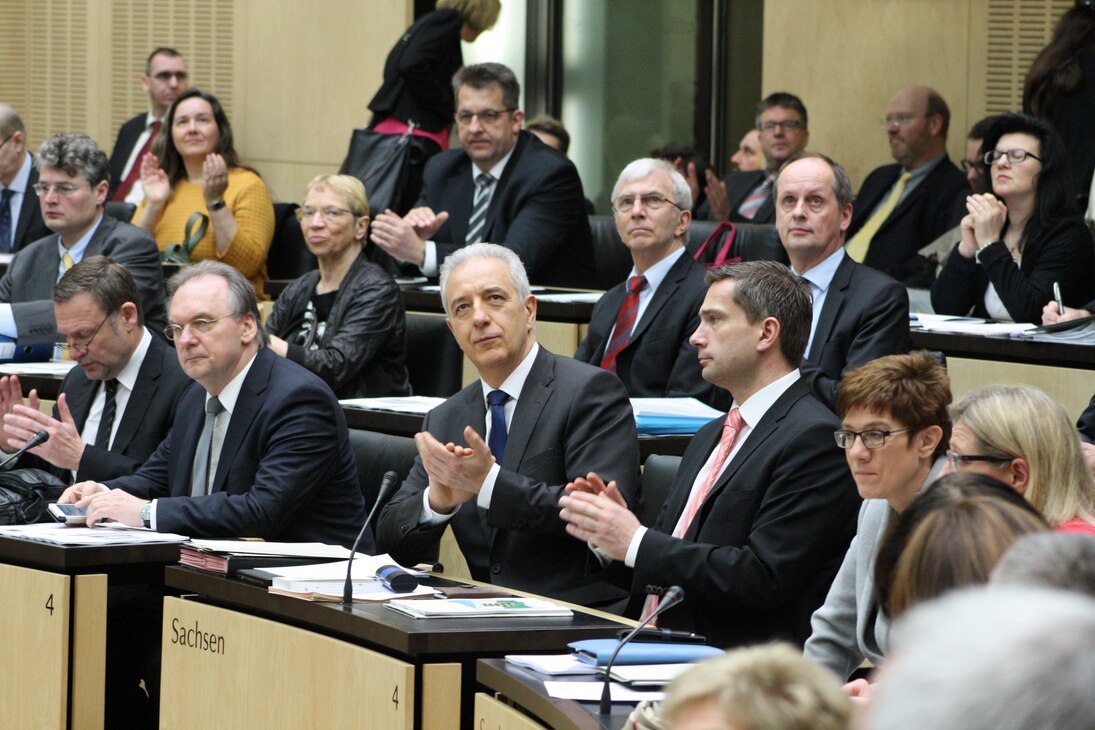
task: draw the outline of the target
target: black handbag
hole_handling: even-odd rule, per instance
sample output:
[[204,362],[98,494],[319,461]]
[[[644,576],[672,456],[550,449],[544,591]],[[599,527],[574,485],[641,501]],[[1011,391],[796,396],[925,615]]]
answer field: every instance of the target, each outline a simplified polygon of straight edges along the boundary
[[411,143],[415,126],[412,122],[406,131],[399,135],[379,133],[367,128],[355,129],[352,135],[348,152],[338,173],[352,175],[362,181],[365,187],[370,209],[375,214],[390,208],[394,210],[400,206],[407,180],[407,170],[414,147]]
[[46,505],[50,502],[56,501],[67,485],[57,477],[46,471],[34,468],[23,468],[0,473],[0,525],[16,525],[47,521],[42,519],[46,512]]

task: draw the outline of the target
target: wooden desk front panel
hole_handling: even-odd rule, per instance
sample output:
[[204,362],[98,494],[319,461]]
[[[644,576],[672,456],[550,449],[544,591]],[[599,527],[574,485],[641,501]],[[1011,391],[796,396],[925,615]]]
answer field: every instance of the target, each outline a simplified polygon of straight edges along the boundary
[[414,727],[414,666],[368,649],[281,623],[191,601],[168,597],[164,604],[160,722],[162,728],[248,728],[271,727],[389,728],[395,730]]
[[482,730],[544,730],[544,726],[497,699],[483,693],[477,693],[475,697],[474,716],[474,728]]

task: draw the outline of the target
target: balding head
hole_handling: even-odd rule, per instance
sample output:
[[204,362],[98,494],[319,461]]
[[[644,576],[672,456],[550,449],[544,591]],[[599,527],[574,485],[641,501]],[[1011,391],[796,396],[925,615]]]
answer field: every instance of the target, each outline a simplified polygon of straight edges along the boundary
[[944,154],[950,114],[947,104],[937,92],[929,87],[916,85],[904,88],[895,95],[890,103],[886,118],[886,128],[893,157],[908,170],[914,169],[931,160]]
[[26,131],[23,121],[14,108],[7,104],[0,103],[0,149],[0,183],[8,187],[14,180],[25,160]]

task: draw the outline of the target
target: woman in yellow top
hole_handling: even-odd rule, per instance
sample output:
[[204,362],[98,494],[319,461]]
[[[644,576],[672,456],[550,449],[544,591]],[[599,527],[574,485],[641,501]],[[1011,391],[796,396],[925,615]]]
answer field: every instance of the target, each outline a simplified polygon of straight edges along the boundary
[[275,219],[269,191],[256,173],[240,165],[228,119],[218,100],[211,94],[191,88],[172,104],[166,116],[162,150],[159,155],[147,154],[141,160],[141,181],[146,197],[134,216],[133,223],[152,232],[161,250],[172,244],[184,243],[187,222],[196,211],[208,217],[209,225],[190,255],[192,261],[216,259],[235,267],[251,280],[260,299],[264,298],[263,285],[267,277],[265,261],[273,235]]

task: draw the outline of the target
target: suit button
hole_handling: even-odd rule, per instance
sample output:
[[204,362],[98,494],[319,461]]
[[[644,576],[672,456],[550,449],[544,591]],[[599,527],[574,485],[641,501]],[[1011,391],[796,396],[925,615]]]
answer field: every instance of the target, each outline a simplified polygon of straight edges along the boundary
[[501,564],[497,563],[492,563],[490,567],[490,571],[494,574],[498,574],[502,572],[502,568]]

